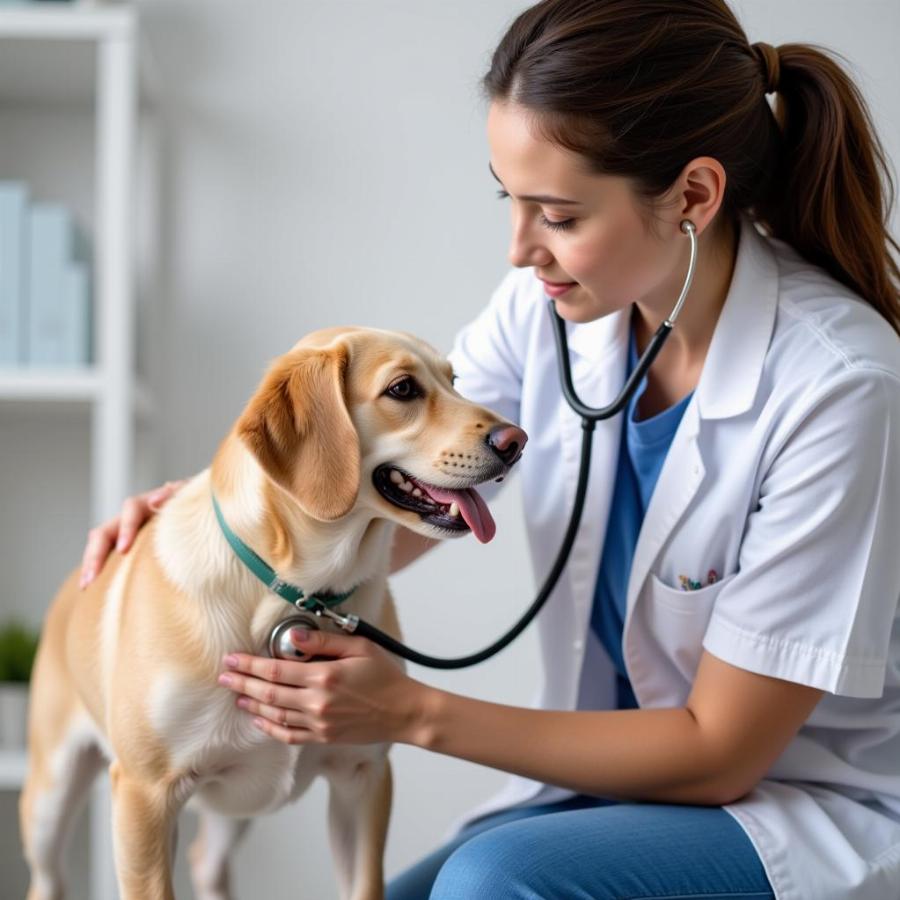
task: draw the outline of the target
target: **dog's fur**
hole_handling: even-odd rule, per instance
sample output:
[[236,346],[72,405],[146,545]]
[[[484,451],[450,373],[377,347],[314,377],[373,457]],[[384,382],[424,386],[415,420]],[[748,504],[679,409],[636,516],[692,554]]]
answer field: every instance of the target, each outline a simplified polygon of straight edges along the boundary
[[[196,894],[205,899],[228,897],[226,859],[250,817],[299,797],[317,775],[325,775],[330,786],[329,833],[342,898],[376,898],[383,895],[382,860],[393,788],[387,745],[286,745],[260,733],[217,680],[226,651],[264,654],[270,628],[291,613],[291,607],[265,587],[235,556],[220,530],[211,501],[212,489],[231,528],[285,579],[309,592],[356,590],[340,610],[354,613],[399,638],[399,629],[386,580],[394,530],[398,523],[431,538],[451,535],[389,501],[374,487],[372,475],[378,465],[392,463],[424,482],[462,489],[507,472],[486,436],[508,423],[453,391],[451,366],[427,344],[405,333],[345,327],[312,333],[275,361],[207,468],[192,478],[139,533],[128,554],[113,553],[92,585],[79,591],[77,569],[65,580],[48,613],[33,673],[29,725],[29,771],[21,800],[21,829],[32,876],[28,900],[60,897],[63,888],[61,868],[64,835],[94,775],[108,762],[111,777],[116,865],[122,899],[172,897],[171,870],[177,815],[189,798],[201,811],[201,832],[190,852]],[[414,376],[425,396],[406,402],[384,393],[404,375]]]

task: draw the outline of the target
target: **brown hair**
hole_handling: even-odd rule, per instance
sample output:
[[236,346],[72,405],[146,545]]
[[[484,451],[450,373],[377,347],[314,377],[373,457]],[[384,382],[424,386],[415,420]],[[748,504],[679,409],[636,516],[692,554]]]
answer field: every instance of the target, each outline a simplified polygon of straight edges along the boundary
[[[825,48],[804,44],[752,45],[725,0],[544,0],[520,13],[501,40],[482,84],[489,100],[514,102],[534,114],[536,127],[545,138],[584,157],[591,172],[627,176],[649,212],[691,159],[707,155],[719,160],[728,175],[721,214],[732,222],[741,210],[874,306],[900,335],[900,271],[890,249],[900,250],[886,226],[896,187],[861,91]],[[764,95],[775,90],[774,111]]]

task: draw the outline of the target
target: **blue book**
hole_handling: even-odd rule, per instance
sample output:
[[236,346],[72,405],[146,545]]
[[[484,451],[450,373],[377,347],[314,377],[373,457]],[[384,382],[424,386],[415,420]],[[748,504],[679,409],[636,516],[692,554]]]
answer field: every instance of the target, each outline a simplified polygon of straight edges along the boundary
[[85,243],[68,209],[58,204],[37,203],[32,206],[28,216],[29,225],[28,234],[28,339],[27,362],[31,367],[71,365],[70,353],[65,348],[73,342],[71,332],[73,320],[68,307],[70,292],[67,273],[72,262],[82,262],[86,265],[87,256]]
[[28,189],[26,183],[11,181],[0,182],[0,366],[18,366],[24,362],[27,348],[26,339],[26,296],[25,289],[26,235],[26,214],[28,199]]
[[76,261],[69,264],[65,270],[63,285],[62,338],[60,344],[60,363],[74,367],[87,366],[91,360],[92,315],[90,297],[89,272],[88,267],[85,263]]

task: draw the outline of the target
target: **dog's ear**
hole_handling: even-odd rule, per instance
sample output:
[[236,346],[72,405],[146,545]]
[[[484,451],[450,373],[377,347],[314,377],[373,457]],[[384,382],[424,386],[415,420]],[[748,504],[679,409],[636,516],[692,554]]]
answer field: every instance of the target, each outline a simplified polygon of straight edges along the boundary
[[349,512],[357,499],[360,479],[360,449],[358,436],[347,409],[345,394],[345,378],[349,360],[346,344],[336,344],[327,348],[302,348],[293,351],[271,368],[236,426],[237,434],[254,454],[269,476],[293,495],[305,512],[319,520],[337,519]]

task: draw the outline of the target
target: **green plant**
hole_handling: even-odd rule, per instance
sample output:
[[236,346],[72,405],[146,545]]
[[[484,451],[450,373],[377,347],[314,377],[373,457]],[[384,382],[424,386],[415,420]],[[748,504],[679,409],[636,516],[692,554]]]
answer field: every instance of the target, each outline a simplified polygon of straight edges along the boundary
[[11,621],[0,627],[0,682],[28,682],[37,648],[39,635],[36,631],[17,621]]

